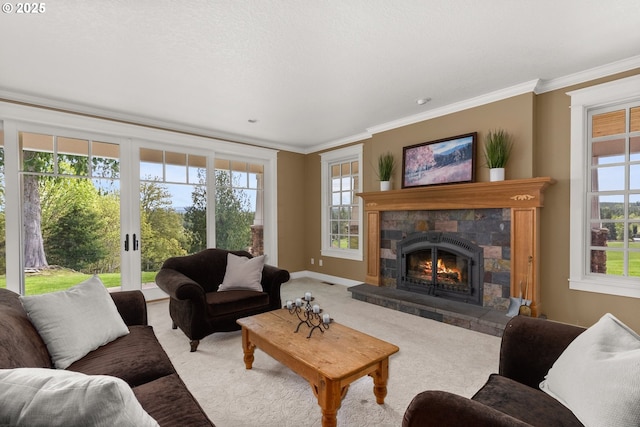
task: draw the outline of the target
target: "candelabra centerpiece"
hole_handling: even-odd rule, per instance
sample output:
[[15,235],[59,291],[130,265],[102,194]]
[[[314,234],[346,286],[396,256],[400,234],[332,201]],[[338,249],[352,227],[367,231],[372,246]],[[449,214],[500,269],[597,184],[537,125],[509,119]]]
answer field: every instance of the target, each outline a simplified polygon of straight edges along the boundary
[[286,300],[286,307],[291,315],[296,315],[299,321],[294,333],[298,333],[303,324],[310,328],[307,338],[310,338],[316,329],[322,333],[329,328],[329,326],[332,320],[328,313],[323,313],[323,311],[318,304],[311,304],[315,299],[310,292],[306,292],[304,297],[298,298],[294,300]]

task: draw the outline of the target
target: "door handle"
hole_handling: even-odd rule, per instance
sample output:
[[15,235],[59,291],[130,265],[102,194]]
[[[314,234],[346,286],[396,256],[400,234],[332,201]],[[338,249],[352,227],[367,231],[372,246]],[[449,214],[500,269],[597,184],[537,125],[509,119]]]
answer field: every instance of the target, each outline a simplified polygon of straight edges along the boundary
[[124,249],[125,251],[129,251],[129,234],[126,234],[124,242]]
[[139,242],[137,238],[136,239],[136,235],[134,232],[133,237],[133,249],[134,251],[138,250],[139,246]]

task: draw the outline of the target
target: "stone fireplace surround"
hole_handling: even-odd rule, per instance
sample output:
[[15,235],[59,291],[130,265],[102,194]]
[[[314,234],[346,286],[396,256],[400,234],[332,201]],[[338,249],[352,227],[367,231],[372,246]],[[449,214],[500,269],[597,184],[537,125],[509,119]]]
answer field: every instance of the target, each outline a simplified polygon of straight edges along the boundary
[[380,226],[380,286],[397,288],[397,246],[400,241],[415,233],[431,231],[451,233],[455,236],[466,239],[482,248],[484,261],[482,283],[475,284],[482,287],[482,306],[506,311],[509,303],[510,289],[510,234],[511,226],[510,209],[493,208],[495,209],[464,209],[424,211],[381,211]]
[[[461,226],[460,221],[472,221],[462,227],[484,227],[483,222],[486,217],[492,222],[491,228],[506,232],[485,246],[485,257],[489,251],[491,262],[497,268],[484,277],[486,294],[483,303],[489,307],[504,308],[509,296],[519,296],[521,283],[526,279],[528,283],[525,298],[532,300],[532,316],[540,315],[540,293],[538,280],[539,238],[539,217],[543,202],[544,190],[556,181],[548,177],[542,177],[496,182],[484,182],[420,187],[382,192],[359,193],[363,200],[366,219],[366,257],[367,267],[366,284],[354,287],[353,297],[376,303],[382,297],[391,299],[378,303],[389,306],[397,305],[400,310],[423,312],[413,307],[415,301],[425,300],[423,296],[400,297],[405,301],[395,300],[396,296],[392,295],[395,281],[388,269],[387,259],[395,258],[391,236],[399,230],[389,232],[385,227],[396,219],[404,216],[414,218],[401,226],[416,231],[439,228],[446,231]],[[486,314],[485,307],[472,307],[469,311],[481,316]],[[447,309],[451,308],[451,303],[435,303]],[[438,309],[434,317],[443,318],[442,313],[448,313]],[[507,238],[507,243],[495,244]],[[357,289],[368,285],[369,289]],[[363,292],[357,296],[355,292]]]

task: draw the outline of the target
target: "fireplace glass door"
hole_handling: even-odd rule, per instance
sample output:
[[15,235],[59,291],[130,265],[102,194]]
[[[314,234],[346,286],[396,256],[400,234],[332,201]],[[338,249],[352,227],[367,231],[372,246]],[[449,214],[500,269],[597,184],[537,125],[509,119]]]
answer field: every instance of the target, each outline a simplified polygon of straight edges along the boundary
[[407,254],[406,272],[406,276],[411,282],[425,286],[427,291],[434,287],[433,291],[442,290],[467,295],[471,293],[470,279],[469,272],[470,262],[469,258],[448,250],[436,247],[415,251]]

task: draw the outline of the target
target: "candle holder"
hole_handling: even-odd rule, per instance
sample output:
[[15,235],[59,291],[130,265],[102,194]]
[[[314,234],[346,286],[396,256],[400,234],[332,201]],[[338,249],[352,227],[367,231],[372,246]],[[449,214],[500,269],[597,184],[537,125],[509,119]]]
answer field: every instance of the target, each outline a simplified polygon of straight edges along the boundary
[[307,338],[310,338],[315,330],[318,330],[322,333],[329,328],[329,326],[332,321],[328,314],[323,314],[323,311],[317,304],[312,306],[311,302],[315,300],[315,298],[309,295],[305,295],[305,297],[296,299],[295,302],[289,300],[284,308],[287,308],[291,315],[296,315],[299,321],[294,333],[298,333],[303,324],[310,328]]

